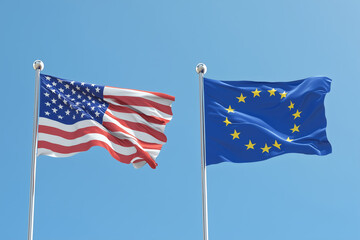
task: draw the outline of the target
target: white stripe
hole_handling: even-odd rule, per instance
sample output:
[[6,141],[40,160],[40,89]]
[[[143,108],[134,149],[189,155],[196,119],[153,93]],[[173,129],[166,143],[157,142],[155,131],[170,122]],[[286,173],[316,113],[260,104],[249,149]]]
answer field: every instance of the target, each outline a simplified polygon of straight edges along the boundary
[[77,130],[88,127],[95,126],[107,131],[101,124],[93,120],[85,120],[77,122],[73,124],[64,124],[54,120],[49,119],[44,117],[40,117],[39,120],[39,125],[48,126],[60,129],[67,132],[74,132]]
[[64,146],[69,147],[80,144],[90,142],[88,141],[95,140],[100,141],[106,144],[110,147],[116,152],[122,155],[127,155],[125,156],[131,155],[137,152],[136,148],[134,147],[127,147],[121,146],[109,140],[108,138],[101,134],[97,133],[93,133],[87,134],[78,138],[69,140],[58,136],[44,133],[39,133],[38,138],[39,141],[44,141],[49,142],[54,144],[58,144]]
[[[52,150],[44,148],[39,148],[38,151],[37,156],[38,156],[42,155],[47,156],[59,158],[70,157],[79,153],[81,152],[77,152],[66,154],[54,152]],[[134,163],[133,162],[142,158],[136,157],[129,162],[133,164],[134,168],[139,168],[146,164],[146,160],[141,162],[142,163],[144,162],[145,164],[134,165]]]
[[146,161],[134,162],[133,161],[137,160],[136,159],[134,160],[133,158],[132,162],[134,168],[138,169],[142,167],[146,164]]
[[152,156],[150,157],[155,160],[159,154],[160,152],[160,150],[152,149],[145,149],[146,152],[150,154],[148,155]]
[[151,123],[143,119],[140,115],[133,113],[124,113],[111,110],[107,109],[107,111],[116,117],[120,119],[136,123],[141,123],[146,125],[162,133],[163,133],[165,129],[165,125],[158,124],[154,123]]
[[52,150],[44,148],[38,148],[38,151],[37,156],[44,155],[54,157],[69,157],[74,155],[78,153],[80,152],[68,153],[70,154],[65,154],[54,152]]
[[138,97],[146,99],[166,106],[171,106],[171,105],[173,101],[168,99],[163,98],[154,94],[148,92],[138,91],[140,90],[124,89],[108,87],[105,86],[103,94],[104,96],[107,95],[117,96],[122,97],[120,96]]
[[[127,139],[137,146],[141,149],[149,153],[150,156],[155,160],[158,154],[156,155],[152,152],[156,151],[160,152],[160,150],[148,149],[144,149],[137,141],[136,137],[130,135],[125,133],[119,132],[112,132],[107,129],[97,122],[92,120],[84,120],[71,125],[64,124],[47,118],[41,117],[39,119],[39,125],[47,126],[57,128],[67,132],[75,132],[76,130],[92,126],[94,126],[98,127],[103,130],[108,132],[115,137],[119,139]],[[40,152],[43,152],[43,150],[40,151],[40,147],[38,155],[41,155]],[[55,153],[58,155],[61,157],[61,153]],[[46,155],[51,156],[51,155],[43,153],[42,155]],[[39,133],[39,135],[41,134],[43,133]],[[44,140],[47,141],[49,140]]]
[[[122,125],[117,121],[113,118],[106,114],[108,113],[106,111],[105,114],[103,116],[103,122],[109,122],[114,124],[121,128],[136,138],[142,141],[150,143],[164,144],[166,142],[163,142],[159,140],[147,133],[139,131],[134,130],[126,127]],[[122,134],[124,133],[119,132]]]
[[114,101],[110,98],[105,98],[104,96],[104,99],[105,101],[114,105],[125,107],[126,107],[135,111],[149,116],[153,116],[165,119],[170,121],[172,119],[172,115],[169,115],[155,108],[151,107],[140,106],[128,105],[123,105],[118,103]]

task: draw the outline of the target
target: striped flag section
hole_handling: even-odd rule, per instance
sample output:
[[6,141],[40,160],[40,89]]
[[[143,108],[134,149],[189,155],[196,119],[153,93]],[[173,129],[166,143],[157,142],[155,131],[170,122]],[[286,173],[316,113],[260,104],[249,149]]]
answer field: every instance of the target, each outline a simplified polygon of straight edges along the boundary
[[45,155],[55,157],[67,157],[88,150],[94,146],[100,146],[106,149],[118,161],[128,164],[132,163],[136,169],[148,163],[150,167],[156,168],[157,164],[155,161],[167,139],[164,133],[166,124],[172,119],[171,103],[176,99],[168,94],[103,86],[66,80],[41,74],[40,79],[40,104],[38,138],[38,155]]

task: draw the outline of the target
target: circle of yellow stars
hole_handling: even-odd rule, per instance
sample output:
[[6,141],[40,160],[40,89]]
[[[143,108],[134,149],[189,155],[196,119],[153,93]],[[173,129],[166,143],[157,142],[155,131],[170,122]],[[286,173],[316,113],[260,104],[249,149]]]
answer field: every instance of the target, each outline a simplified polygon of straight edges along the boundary
[[[262,153],[270,153],[270,149],[274,147],[280,150],[281,150],[281,145],[283,145],[276,140],[273,144],[264,143],[266,144],[262,147],[260,146]],[[248,144],[245,144],[246,150],[255,150],[255,147],[256,143],[253,143],[250,138]],[[242,93],[240,93],[240,97],[235,97],[238,99],[238,103],[246,103],[246,98],[249,96],[246,96]],[[294,125],[290,130],[292,134],[297,133],[295,132],[300,132],[300,129],[299,129],[301,125],[297,125],[295,122]],[[239,132],[235,129],[234,128],[234,132],[229,135],[231,135],[233,140],[238,139],[240,139],[239,134],[240,136],[240,132]],[[259,97],[260,99],[261,95],[259,94],[263,91],[256,89],[255,90],[250,92],[253,94],[253,98]],[[300,120],[302,111],[301,112],[298,108],[295,113],[291,115],[294,116],[294,121],[299,118]],[[273,88],[271,90],[267,90],[268,94],[269,92],[269,97],[274,96],[276,96],[276,92],[279,91]],[[290,113],[295,110],[295,103],[294,103],[290,100],[289,106],[288,106]],[[282,92],[278,92],[281,98],[279,99],[286,99],[288,92],[284,91]],[[234,113],[235,110],[230,104],[229,107],[224,109],[229,113]],[[223,122],[227,126],[233,123],[229,121],[228,117],[227,116]],[[294,139],[287,137],[286,141],[291,143]]]

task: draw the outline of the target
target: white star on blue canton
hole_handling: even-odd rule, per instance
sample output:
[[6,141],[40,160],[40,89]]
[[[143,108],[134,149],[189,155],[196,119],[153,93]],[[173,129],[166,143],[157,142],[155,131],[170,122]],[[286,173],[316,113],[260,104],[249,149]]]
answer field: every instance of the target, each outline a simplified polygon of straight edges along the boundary
[[[91,119],[101,123],[103,114],[106,109],[106,105],[100,97],[102,94],[103,87],[93,84],[89,84],[82,82],[68,81],[52,77],[51,79],[49,76],[49,81],[45,81],[45,75],[41,83],[42,87],[40,90],[42,94],[40,98],[40,104],[41,116],[44,117],[67,124],[73,124],[80,120]],[[49,100],[45,98],[49,96]]]

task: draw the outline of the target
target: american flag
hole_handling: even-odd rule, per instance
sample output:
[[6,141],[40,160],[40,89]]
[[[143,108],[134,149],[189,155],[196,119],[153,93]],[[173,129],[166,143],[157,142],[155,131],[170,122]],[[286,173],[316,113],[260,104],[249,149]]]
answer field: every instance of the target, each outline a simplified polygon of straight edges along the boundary
[[80,152],[89,150],[92,146],[101,146],[108,150],[111,155],[119,161],[128,164],[132,163],[134,167],[138,168],[148,163],[150,167],[156,168],[157,164],[155,160],[167,139],[164,133],[165,126],[172,118],[171,104],[176,99],[168,94],[111,87],[66,80],[51,76],[40,74],[40,105],[38,137],[38,155],[45,155],[55,157],[68,157]]

